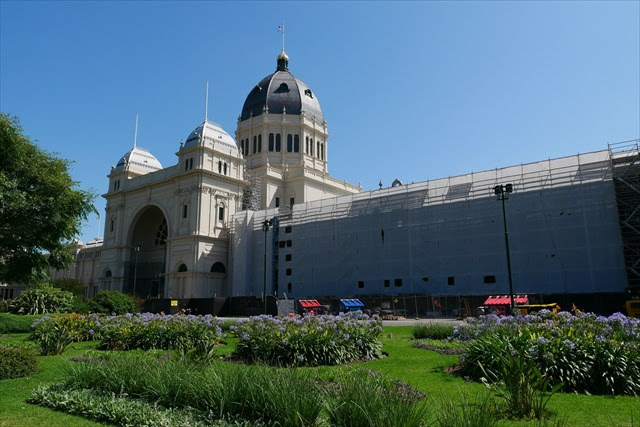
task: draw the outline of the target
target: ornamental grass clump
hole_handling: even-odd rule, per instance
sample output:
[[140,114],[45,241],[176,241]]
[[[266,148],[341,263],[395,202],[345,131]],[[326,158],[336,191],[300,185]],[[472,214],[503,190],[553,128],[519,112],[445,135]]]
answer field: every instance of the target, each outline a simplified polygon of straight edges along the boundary
[[281,318],[268,316],[255,316],[230,329],[240,340],[233,355],[238,358],[250,362],[257,362],[280,366],[307,366],[336,365],[358,360],[370,360],[382,357],[382,345],[378,338],[382,330],[381,320],[377,316],[373,317],[358,312],[337,315],[329,315]]
[[219,320],[210,315],[199,316],[191,315],[164,315],[147,313],[137,314],[127,314],[120,316],[111,316],[103,318],[101,332],[102,340],[100,348],[109,350],[156,349],[176,350],[185,354],[192,354],[194,358],[206,360],[211,359],[215,353],[215,346],[219,343],[222,333]]
[[557,314],[544,310],[535,315],[512,317],[482,316],[478,319],[469,319],[454,331],[454,336],[467,341],[466,349],[461,359],[463,363],[462,374],[478,380],[484,376],[483,367],[490,372],[501,372],[506,348],[522,356],[536,368],[549,383],[549,387],[563,383],[563,390],[581,393],[619,395],[640,395],[640,319],[631,319],[619,313],[606,317],[583,312],[575,316],[565,312]]
[[156,403],[166,408],[191,408],[212,414],[218,419],[238,418],[271,424],[303,426],[316,424],[323,404],[319,398],[318,383],[305,372],[298,370],[278,370],[264,366],[251,366],[227,363],[218,361],[206,366],[187,363],[181,360],[161,359],[147,355],[121,353],[90,362],[79,362],[72,365],[65,378],[63,389],[90,389],[106,393],[112,393]]
[[449,338],[453,336],[454,326],[449,324],[438,323],[432,322],[422,324],[416,324],[412,330],[412,334],[414,339],[428,339],[441,340]]

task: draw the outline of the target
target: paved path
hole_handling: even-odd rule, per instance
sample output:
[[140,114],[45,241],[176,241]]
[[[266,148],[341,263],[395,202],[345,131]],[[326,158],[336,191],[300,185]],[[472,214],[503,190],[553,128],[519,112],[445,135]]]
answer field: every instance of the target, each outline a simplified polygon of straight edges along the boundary
[[[457,325],[463,322],[460,320],[448,318],[436,318],[418,319],[418,320],[410,318],[411,319],[397,320],[383,320],[383,326],[413,326],[417,324],[438,323]],[[232,320],[236,321],[242,319],[246,319],[249,317],[219,317],[219,319],[226,320]]]
[[457,325],[462,323],[461,320],[446,318],[430,318],[426,319],[420,319],[390,320],[383,320],[383,326],[413,326],[417,324],[439,323],[446,324]]

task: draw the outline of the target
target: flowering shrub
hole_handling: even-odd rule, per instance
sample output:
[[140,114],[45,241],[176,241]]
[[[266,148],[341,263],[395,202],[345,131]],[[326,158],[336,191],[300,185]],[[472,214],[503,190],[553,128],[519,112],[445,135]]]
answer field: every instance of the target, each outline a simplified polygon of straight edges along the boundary
[[375,359],[381,357],[382,344],[377,338],[382,331],[381,320],[375,316],[371,318],[361,312],[347,314],[282,318],[267,316],[253,317],[246,321],[240,321],[236,327],[232,326],[231,330],[240,340],[234,354],[240,358],[251,362],[256,361],[275,365],[300,366],[335,365],[351,361]]
[[461,360],[463,364],[463,373],[477,379],[484,377],[483,368],[494,373],[502,371],[502,354],[507,353],[531,361],[544,377],[549,379],[549,385],[564,384],[564,390],[583,393],[640,395],[640,319],[631,319],[619,313],[606,317],[588,313],[581,313],[575,316],[565,312],[555,314],[543,309],[538,315],[498,317],[494,315],[482,316],[477,319],[468,319],[454,331],[454,337],[469,341]]
[[153,349],[161,349],[176,350],[186,353],[192,349],[196,351],[196,358],[210,358],[215,353],[214,348],[222,336],[221,322],[210,315],[199,316],[189,315],[181,315],[175,316],[146,313],[134,314],[127,313],[121,316],[112,316],[106,317],[102,320],[100,333],[102,337],[101,348],[110,350]]

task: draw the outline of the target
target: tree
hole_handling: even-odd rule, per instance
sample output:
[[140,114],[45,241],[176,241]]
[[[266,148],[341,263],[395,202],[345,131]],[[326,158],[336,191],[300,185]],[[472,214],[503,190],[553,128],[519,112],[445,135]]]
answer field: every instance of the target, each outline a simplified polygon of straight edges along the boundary
[[69,162],[44,151],[31,142],[30,138],[25,136],[17,118],[0,113],[0,282],[30,283],[42,277],[51,268],[64,269],[73,258],[66,246],[79,232],[82,223],[95,208],[92,203],[94,196],[91,192],[74,189],[76,184],[71,178],[68,170]]
[[81,298],[85,296],[86,291],[86,287],[82,282],[72,278],[59,278],[51,282],[52,286],[61,290],[71,292],[75,296]]

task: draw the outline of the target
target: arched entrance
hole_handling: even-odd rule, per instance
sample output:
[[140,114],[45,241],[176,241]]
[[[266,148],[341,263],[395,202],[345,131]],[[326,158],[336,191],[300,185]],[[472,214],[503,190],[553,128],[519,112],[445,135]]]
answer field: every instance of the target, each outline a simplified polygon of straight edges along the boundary
[[132,230],[129,241],[130,253],[127,283],[125,287],[125,292],[146,299],[164,297],[164,284],[166,269],[167,248],[166,241],[169,235],[167,221],[162,211],[157,206],[147,206],[137,217],[132,224]]
[[210,270],[211,276],[211,294],[214,295],[221,296],[225,294],[226,288],[226,268],[223,263],[219,262],[215,262],[212,266]]

